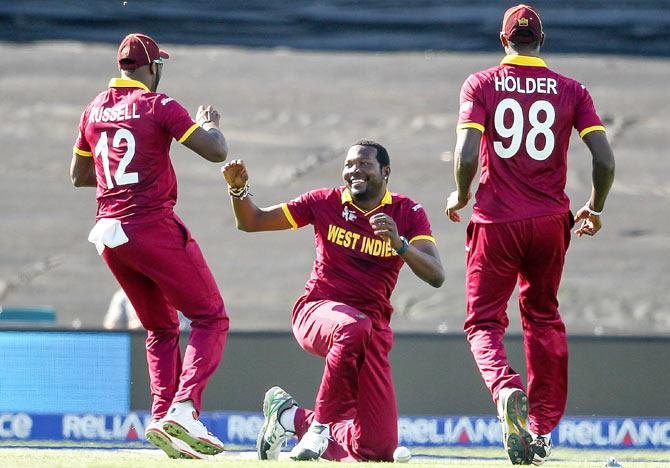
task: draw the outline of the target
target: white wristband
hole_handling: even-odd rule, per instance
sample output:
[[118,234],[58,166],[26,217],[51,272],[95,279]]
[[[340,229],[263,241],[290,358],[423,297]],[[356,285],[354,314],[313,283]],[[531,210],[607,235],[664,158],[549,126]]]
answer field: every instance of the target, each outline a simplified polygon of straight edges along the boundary
[[587,203],[584,207],[588,213],[592,214],[590,215],[598,216],[602,215],[602,211],[599,212],[594,210],[590,208],[588,201]]

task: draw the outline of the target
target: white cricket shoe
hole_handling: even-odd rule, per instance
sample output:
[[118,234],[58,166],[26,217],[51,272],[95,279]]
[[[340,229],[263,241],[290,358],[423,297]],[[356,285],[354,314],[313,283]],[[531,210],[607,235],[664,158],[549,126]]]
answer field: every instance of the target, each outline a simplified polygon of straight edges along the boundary
[[313,421],[308,430],[296,446],[291,451],[289,455],[291,459],[300,461],[307,460],[316,460],[321,457],[328,447],[330,440],[330,428],[328,424],[321,424]]
[[551,453],[552,449],[552,445],[551,434],[544,435],[539,435],[535,436],[531,446],[534,456],[531,462],[535,465],[540,465],[544,463],[549,457]]
[[145,434],[145,438],[151,443],[165,452],[169,458],[178,459],[206,459],[208,457],[195,451],[185,443],[178,439],[174,439],[162,429],[162,420],[154,420],[146,427]]
[[197,413],[193,407],[191,401],[175,403],[170,407],[167,414],[162,420],[162,425],[165,432],[174,438],[179,439],[185,443],[198,453],[206,455],[215,455],[222,452],[224,449],[223,443],[215,436],[209,432],[203,424],[197,418]]
[[521,390],[517,388],[504,388],[499,391],[497,404],[499,417],[501,423],[503,436],[503,442],[505,449],[512,464],[519,465],[530,465],[534,457],[534,453],[531,448],[532,438],[528,430],[527,422],[529,406],[526,394]]
[[259,460],[277,460],[283,444],[287,439],[295,435],[295,433],[284,428],[280,422],[280,416],[285,410],[289,409],[297,404],[291,395],[279,387],[276,386],[269,389],[265,395],[263,405],[264,423],[259,433],[256,446]]

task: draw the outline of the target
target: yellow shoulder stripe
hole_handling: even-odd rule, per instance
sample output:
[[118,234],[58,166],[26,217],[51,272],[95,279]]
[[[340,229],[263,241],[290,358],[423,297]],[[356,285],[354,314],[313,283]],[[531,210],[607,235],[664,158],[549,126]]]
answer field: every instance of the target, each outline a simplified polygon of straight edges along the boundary
[[293,230],[298,228],[298,226],[293,217],[287,205],[287,203],[283,203],[282,202],[281,207],[287,219],[291,225]]
[[457,131],[458,129],[469,128],[473,128],[478,130],[484,133],[485,129],[486,128],[482,125],[478,123],[472,122],[465,122],[457,125]]
[[601,131],[606,131],[605,127],[601,125],[597,125],[589,127],[588,127],[582,130],[578,135],[582,138],[589,133],[600,130]]
[[433,242],[435,245],[436,243],[434,237],[427,235],[417,235],[409,240],[410,245],[413,241],[420,240],[427,240]]
[[180,143],[183,143],[199,126],[199,125],[194,123],[182,136],[182,137],[178,139],[179,144]]
[[92,152],[88,151],[85,151],[80,149],[75,146],[74,148],[73,146],[73,152],[76,154],[80,156],[87,157],[91,157],[93,156]]

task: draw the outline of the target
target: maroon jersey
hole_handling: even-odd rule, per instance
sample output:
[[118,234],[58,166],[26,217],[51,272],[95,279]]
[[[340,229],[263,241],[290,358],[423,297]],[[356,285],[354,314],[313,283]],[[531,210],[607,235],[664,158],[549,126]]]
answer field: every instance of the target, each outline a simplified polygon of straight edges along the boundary
[[388,325],[392,311],[390,297],[396,283],[399,271],[404,262],[395,252],[388,243],[377,237],[369,223],[369,217],[381,212],[393,218],[397,225],[399,234],[406,237],[410,243],[419,239],[426,239],[434,242],[429,222],[422,206],[402,195],[387,192],[378,207],[366,212],[355,206],[348,190],[344,187],[332,189],[321,189],[308,192],[282,206],[285,215],[294,229],[310,224],[314,225],[316,256],[311,276],[305,287],[307,301],[328,300],[345,303],[366,313],[376,323]]
[[522,56],[506,56],[500,65],[471,75],[462,86],[460,97],[459,128],[477,128],[483,132],[480,151],[481,175],[472,218],[475,222],[507,222],[539,216],[563,213],[569,211],[569,200],[565,192],[568,147],[572,128],[576,129],[581,137],[594,130],[605,130],[596,112],[590,94],[580,83],[549,70],[541,58]]
[[81,156],[94,156],[97,182],[96,198],[98,202],[97,218],[116,218],[125,223],[145,222],[155,220],[171,214],[177,198],[176,176],[169,156],[170,145],[173,137],[182,143],[197,127],[185,108],[165,94],[151,92],[143,83],[133,80],[114,78],[109,82],[109,89],[101,93],[85,108],[80,121],[79,134],[74,146],[74,152]]

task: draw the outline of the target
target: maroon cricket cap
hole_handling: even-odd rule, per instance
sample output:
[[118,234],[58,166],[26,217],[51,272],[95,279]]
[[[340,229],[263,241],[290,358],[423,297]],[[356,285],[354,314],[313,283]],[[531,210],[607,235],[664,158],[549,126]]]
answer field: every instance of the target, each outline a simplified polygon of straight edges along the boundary
[[140,33],[132,33],[125,37],[119,46],[117,54],[117,58],[120,68],[126,70],[133,70],[141,66],[148,65],[154,62],[169,58],[169,54],[167,52],[160,50],[158,44],[150,37]]
[[[541,38],[543,33],[542,23],[539,14],[531,7],[524,4],[520,4],[510,8],[504,13],[502,27],[502,32],[508,40],[518,43],[529,43]],[[517,35],[521,31],[526,31],[530,34]]]

